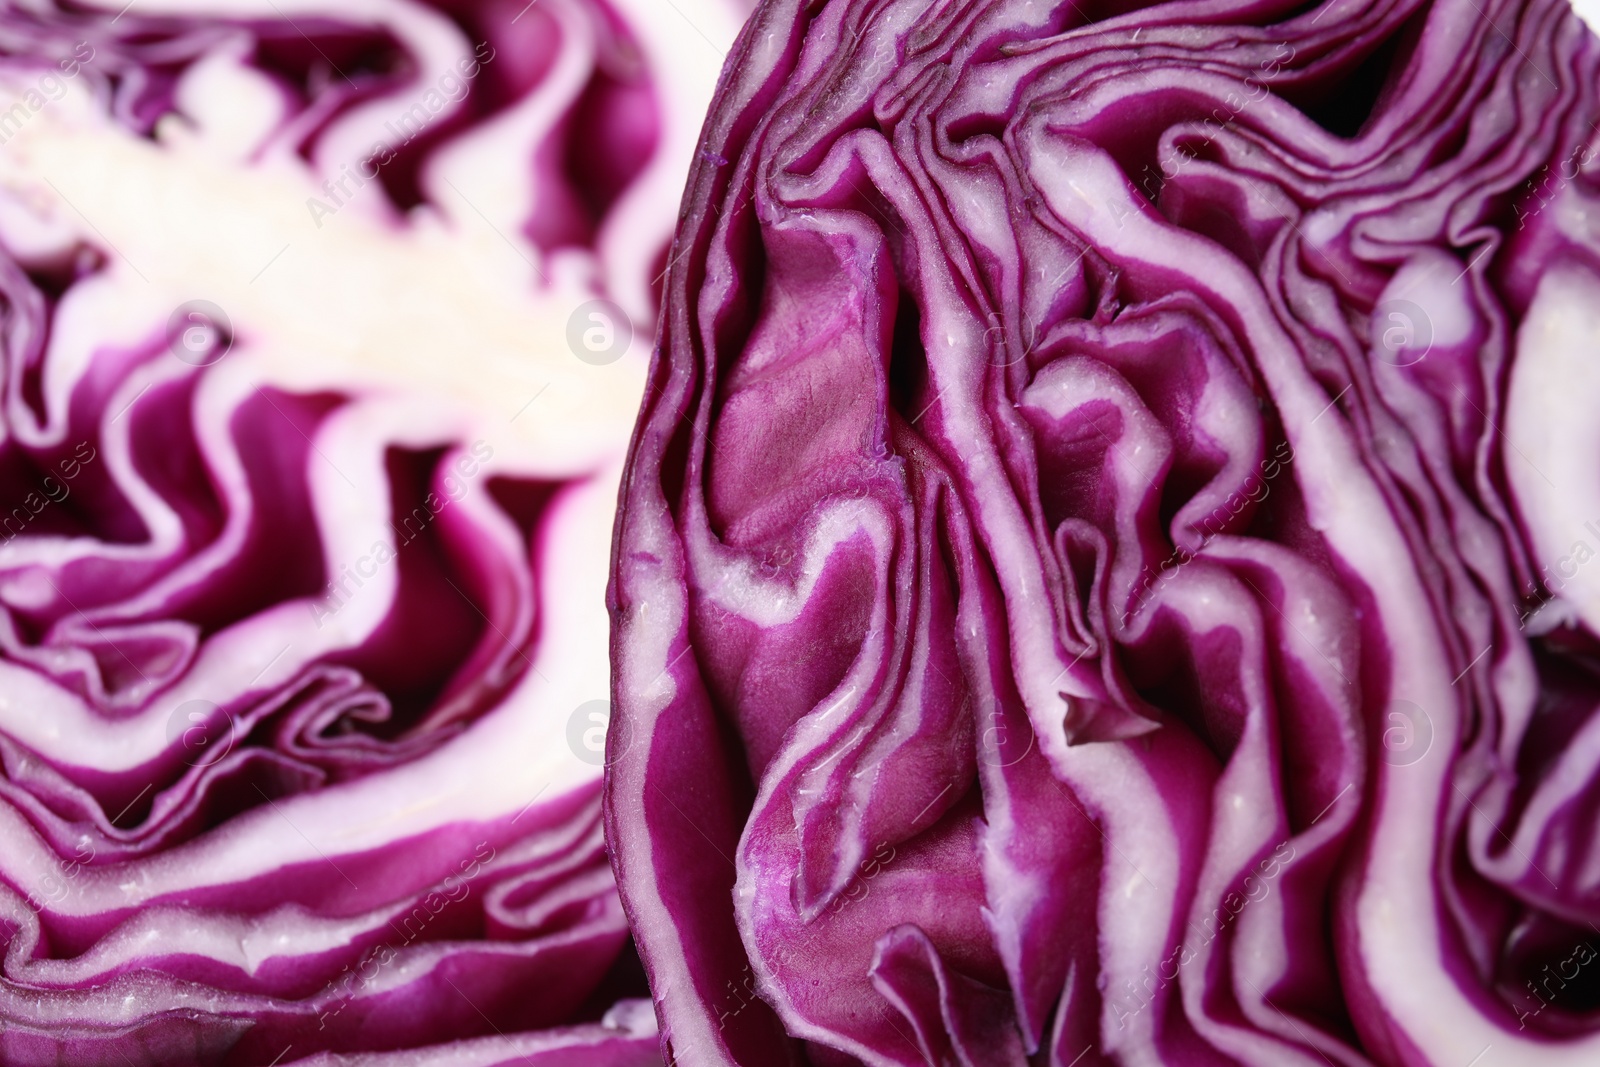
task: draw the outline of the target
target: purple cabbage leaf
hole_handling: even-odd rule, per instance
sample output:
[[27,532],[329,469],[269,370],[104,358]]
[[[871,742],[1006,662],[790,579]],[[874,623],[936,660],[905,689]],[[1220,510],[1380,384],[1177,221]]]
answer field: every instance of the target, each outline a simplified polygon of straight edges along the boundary
[[[604,591],[612,515],[675,203],[716,73],[716,48],[647,3],[549,0],[530,10],[497,3],[150,2],[135,5],[23,3],[0,10],[0,1063],[11,1064],[448,1064],[622,1067],[660,1063],[655,1023],[603,844],[600,792],[609,672]],[[706,32],[732,40],[739,10],[713,0],[688,6]]]
[[612,584],[615,707],[605,814],[617,878],[653,987],[665,1048],[685,1064],[1248,1067],[1577,1065],[1599,1058],[1600,563],[1596,338],[1600,333],[1600,43],[1561,0],[1089,3],[1030,0],[767,0],[730,56],[685,198],[653,366],[623,488]]

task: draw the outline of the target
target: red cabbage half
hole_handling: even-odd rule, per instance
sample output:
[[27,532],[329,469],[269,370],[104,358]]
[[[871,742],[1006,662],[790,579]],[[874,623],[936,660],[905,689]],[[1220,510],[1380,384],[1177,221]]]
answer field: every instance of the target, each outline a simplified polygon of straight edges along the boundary
[[[642,381],[652,295],[718,52],[669,11],[622,0],[468,3],[122,0],[99,5],[7,4],[0,12],[0,928],[0,1063],[16,1065],[360,1063],[617,1067],[659,1063],[655,1026],[603,846],[599,798],[608,673],[603,592],[616,487]],[[731,35],[736,9],[691,4],[707,32]]]
[[1043,0],[768,0],[731,55],[687,193],[656,357],[625,480],[612,583],[615,733],[605,816],[620,887],[650,974],[667,1049],[692,1065],[849,1064],[1519,1067],[1600,1062],[1600,480],[1600,138],[1600,45],[1562,0],[1047,2]]

